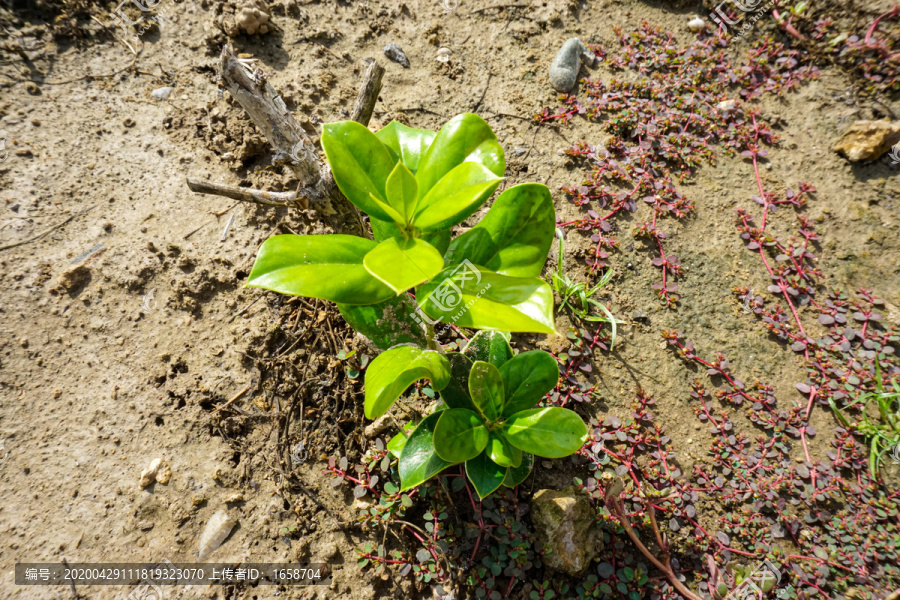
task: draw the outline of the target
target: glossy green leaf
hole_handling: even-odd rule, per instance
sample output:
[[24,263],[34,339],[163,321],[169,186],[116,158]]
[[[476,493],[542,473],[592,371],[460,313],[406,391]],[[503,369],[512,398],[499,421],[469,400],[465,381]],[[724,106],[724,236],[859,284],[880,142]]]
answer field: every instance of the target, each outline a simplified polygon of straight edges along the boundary
[[445,124],[434,139],[419,163],[416,175],[419,186],[419,193],[421,198],[449,172],[464,162],[473,162],[482,164],[498,177],[502,177],[505,171],[505,159],[503,150],[490,127],[482,118],[474,114],[468,113],[456,116]]
[[441,271],[443,260],[439,252],[424,240],[411,238],[391,238],[379,244],[365,255],[363,263],[366,270],[374,277],[399,294],[433,277]]
[[365,255],[377,246],[374,242],[360,237],[345,235],[277,235],[266,240],[260,249],[247,282],[247,287],[257,287],[287,294],[317,298],[345,304],[360,305],[380,303],[396,295],[391,289],[368,272],[363,263]]
[[411,128],[396,121],[393,121],[376,133],[376,137],[386,145],[395,161],[401,161],[414,175],[418,169],[419,162],[436,136],[436,132],[428,130]]
[[402,219],[397,225],[407,226],[415,213],[418,200],[418,189],[416,180],[413,174],[402,162],[398,162],[386,181],[386,193],[388,204],[399,213]]
[[491,195],[502,180],[481,164],[468,162],[456,167],[440,180],[419,200],[414,218],[415,227],[422,231],[430,231],[448,228],[463,221],[477,211]]
[[490,363],[499,368],[514,356],[509,343],[510,334],[500,331],[480,331],[470,339],[463,352],[472,361],[481,361]]
[[400,458],[402,451],[406,444],[408,437],[417,425],[414,422],[410,421],[403,426],[402,430],[392,437],[386,446],[386,449],[396,458]]
[[434,446],[437,453],[443,460],[453,463],[465,462],[481,453],[485,448],[488,442],[488,431],[482,418],[474,412],[466,409],[449,409],[442,412],[434,431]]
[[367,369],[365,376],[365,416],[371,420],[382,416],[404,391],[415,381],[425,378],[429,379],[433,390],[440,391],[447,385],[450,375],[450,365],[446,358],[440,353],[411,346],[398,346],[384,352],[374,359]]
[[445,266],[459,265],[465,261],[478,265],[485,265],[496,253],[496,247],[491,236],[488,231],[476,225],[467,232],[453,239],[448,246],[444,256]]
[[559,370],[556,361],[550,353],[539,350],[520,353],[500,367],[500,372],[503,382],[506,395],[502,414],[507,417],[519,412],[533,407],[544,395],[553,390],[559,380]]
[[468,382],[469,376],[472,366],[472,361],[461,353],[450,353],[445,355],[451,366],[451,375],[448,384],[440,393],[441,399],[451,408],[459,408],[478,411],[470,396],[468,390]]
[[558,407],[531,409],[519,412],[508,418],[504,424],[503,433],[506,439],[512,444],[523,451],[546,458],[559,458],[567,456],[579,450],[587,437],[587,429],[582,419],[573,411]]
[[518,467],[521,463],[523,454],[521,450],[517,448],[508,442],[499,431],[491,431],[489,437],[486,449],[486,453],[493,462],[502,467]]
[[[370,218],[374,238],[378,243],[394,237],[403,237],[399,229],[394,223],[380,220],[376,218]],[[433,246],[443,255],[447,250],[450,243],[451,233],[449,229],[424,233],[419,237]]]
[[321,142],[336,183],[343,194],[356,206],[365,213],[386,221],[393,220],[386,208],[387,202],[385,191],[386,180],[394,168],[395,161],[387,147],[369,129],[354,121],[341,121],[324,125]]
[[543,184],[527,183],[508,188],[496,199],[487,215],[473,228],[453,241],[445,259],[446,265],[456,264],[466,259],[501,274],[517,277],[539,277],[542,271],[555,233],[555,210],[549,189]]
[[418,288],[417,297],[424,312],[432,318],[462,327],[517,332],[555,333],[553,317],[553,291],[546,282],[538,278],[513,278],[475,267],[475,272],[467,264],[445,269],[428,283]]
[[502,485],[507,472],[507,468],[502,467],[491,461],[486,452],[483,452],[476,457],[470,460],[466,461],[466,474],[469,480],[473,485],[480,499],[482,500],[495,491]]
[[416,428],[407,440],[398,462],[398,472],[401,482],[401,491],[409,490],[423,483],[452,464],[441,459],[434,449],[433,441],[434,429],[442,413],[436,413],[426,417]]
[[492,364],[477,360],[473,365],[469,375],[469,393],[477,409],[486,420],[491,421],[495,420],[500,416],[504,399],[504,391],[503,384],[499,369]]
[[517,486],[524,482],[531,473],[534,461],[533,455],[523,452],[521,464],[517,467],[513,467],[509,468],[503,482],[504,486],[512,488]]
[[418,307],[414,299],[407,294],[401,294],[379,304],[367,305],[355,305],[337,304],[338,308],[347,323],[355,330],[367,338],[377,347],[382,350],[401,344],[411,344],[423,348],[427,347],[427,340],[422,322],[422,317],[417,314]]

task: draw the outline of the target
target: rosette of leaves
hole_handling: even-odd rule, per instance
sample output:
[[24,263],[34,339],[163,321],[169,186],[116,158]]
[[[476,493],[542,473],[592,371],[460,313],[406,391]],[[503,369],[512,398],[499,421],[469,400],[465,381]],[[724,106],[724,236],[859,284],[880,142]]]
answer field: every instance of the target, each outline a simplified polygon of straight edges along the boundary
[[325,124],[321,142],[338,188],[354,205],[369,216],[374,240],[348,235],[276,235],[264,242],[246,285],[289,294],[335,301],[348,323],[382,349],[404,342],[426,347],[427,340],[417,308],[430,318],[473,329],[553,333],[553,291],[540,277],[554,235],[555,213],[550,192],[545,185],[528,183],[509,188],[498,196],[487,215],[473,228],[452,240],[451,229],[474,214],[493,195],[505,170],[505,155],[489,125],[475,114],[462,114],[448,121],[439,132],[411,128],[394,121],[375,134],[357,122],[347,121]]
[[[552,458],[569,455],[580,447],[587,429],[575,413],[558,408],[534,409],[534,405],[557,383],[558,370],[551,354],[530,351],[513,358],[505,332],[554,333],[552,289],[540,276],[555,233],[555,209],[547,186],[528,183],[507,188],[494,201],[489,211],[474,227],[454,238],[451,230],[472,215],[495,193],[505,170],[505,154],[487,123],[475,114],[462,114],[450,120],[437,133],[392,122],[375,134],[352,120],[325,125],[321,143],[339,189],[354,205],[369,216],[374,240],[348,235],[277,235],[263,243],[246,285],[335,302],[348,323],[384,351],[369,364],[365,377],[365,415],[372,420],[383,415],[412,384],[425,378],[440,395],[439,409],[416,425],[407,442],[404,433],[392,440],[404,489],[413,488],[452,464],[465,463],[469,478],[482,498],[503,484],[515,486],[528,476],[534,455]],[[435,321],[481,330],[463,353],[444,354],[432,338]]]
[[[523,482],[531,471],[534,456],[560,458],[573,454],[583,445],[588,431],[582,419],[573,410],[557,407],[535,408],[542,397],[554,388],[559,378],[557,362],[549,353],[538,350],[513,354],[505,335],[498,332],[481,332],[472,339],[463,352],[437,356],[432,382],[441,386],[441,402],[435,411],[418,423],[408,436],[405,431],[396,435],[388,444],[388,450],[398,458],[398,471],[403,491],[415,487],[449,467],[464,462],[466,475],[482,500],[501,486],[514,487]],[[394,352],[407,352],[406,346],[387,351],[374,360],[366,377],[366,410],[377,406],[376,414],[393,402],[395,390],[406,384],[405,379],[396,384],[381,379],[378,362],[387,363]]]

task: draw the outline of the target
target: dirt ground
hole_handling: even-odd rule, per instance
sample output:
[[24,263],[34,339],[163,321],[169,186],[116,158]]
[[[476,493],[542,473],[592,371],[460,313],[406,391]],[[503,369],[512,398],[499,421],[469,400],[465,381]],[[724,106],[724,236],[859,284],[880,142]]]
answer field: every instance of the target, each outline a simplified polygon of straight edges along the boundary
[[[312,126],[345,118],[356,94],[365,57],[377,58],[387,69],[372,128],[396,119],[433,130],[454,114],[476,110],[493,126],[508,156],[508,186],[534,180],[548,184],[564,221],[580,214],[559,188],[576,182],[579,170],[559,151],[603,133],[584,119],[558,129],[534,126],[531,115],[558,102],[547,82],[547,67],[562,42],[572,36],[613,47],[612,26],[662,25],[688,40],[687,20],[706,11],[698,5],[624,0],[525,0],[518,8],[483,10],[493,4],[471,0],[269,2],[273,32],[229,37],[214,24],[223,3],[164,0],[169,18],[141,36],[113,27],[114,40],[95,20],[81,18],[72,37],[54,36],[65,25],[17,8],[4,14],[4,34],[26,47],[27,61],[8,48],[0,53],[0,136],[6,141],[0,164],[0,541],[0,598],[70,598],[69,588],[13,586],[14,564],[21,562],[190,562],[196,560],[200,533],[212,514],[227,507],[240,525],[208,561],[337,561],[332,585],[279,592],[283,598],[388,598],[412,593],[400,583],[360,573],[353,550],[366,541],[366,531],[341,525],[354,520],[353,497],[323,474],[326,458],[360,450],[362,382],[346,377],[337,351],[363,347],[334,310],[322,303],[306,306],[242,287],[260,243],[274,232],[315,228],[314,215],[291,215],[188,191],[187,176],[272,190],[289,189],[290,177],[271,167],[269,146],[230,98],[217,92],[215,66],[223,42],[257,58],[290,108]],[[613,259],[614,278],[605,295],[624,324],[615,353],[594,355],[594,380],[603,385],[599,413],[625,413],[638,385],[653,393],[671,438],[704,442],[689,406],[686,368],[664,346],[659,329],[681,329],[699,348],[728,353],[735,372],[767,378],[787,397],[801,371],[791,352],[772,343],[732,297],[733,284],[763,289],[767,283],[736,235],[731,212],[755,192],[752,170],[740,159],[722,159],[716,168],[705,166],[684,190],[696,200],[696,215],[674,226],[671,247],[686,266],[678,310],[661,309],[650,287],[658,277],[641,245],[625,243]],[[872,116],[872,106],[858,99],[847,73],[829,66],[820,77],[782,100],[764,100],[763,111],[777,116],[783,144],[770,152],[765,179],[786,185],[808,179],[819,191],[808,212],[822,232],[821,267],[830,284],[870,288],[887,302],[886,320],[900,322],[900,178],[887,161],[851,166],[830,148],[849,121]],[[297,401],[297,381],[310,371],[325,385],[307,397],[287,437],[305,448],[289,493],[284,490],[276,413]],[[276,588],[167,588],[166,598],[274,598]],[[154,458],[164,458],[173,473],[168,485],[139,486],[140,474]],[[76,590],[83,599],[126,598],[129,588],[93,586]],[[586,272],[577,258],[590,244],[572,235],[572,275],[581,280]],[[387,42],[399,43],[411,61],[408,69],[383,57]],[[824,431],[834,419],[818,407],[811,422]],[[538,468],[537,486],[567,485]],[[153,98],[151,92],[166,85],[175,88],[167,99]],[[112,5],[87,11],[107,23]],[[791,225],[788,214],[775,218],[777,233]],[[80,264],[72,284],[58,276]],[[891,7],[888,1],[869,4],[872,14]],[[451,50],[449,63],[436,60],[442,46]],[[229,408],[215,410],[243,392]]]

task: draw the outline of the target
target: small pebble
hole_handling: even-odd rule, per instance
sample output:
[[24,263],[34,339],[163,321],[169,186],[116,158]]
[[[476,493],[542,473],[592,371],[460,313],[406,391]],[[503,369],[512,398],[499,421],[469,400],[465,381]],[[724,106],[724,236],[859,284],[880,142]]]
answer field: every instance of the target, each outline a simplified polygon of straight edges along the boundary
[[445,63],[449,62],[452,53],[450,49],[446,47],[443,47],[438,50],[436,60],[439,62]]
[[555,90],[562,93],[567,93],[575,86],[582,59],[590,66],[594,64],[597,58],[587,47],[583,42],[576,38],[570,38],[563,45],[555,57],[550,67],[549,74],[550,83]]
[[57,283],[64,289],[69,292],[75,291],[88,283],[91,279],[91,272],[89,268],[83,264],[79,264],[68,268],[57,276]]
[[148,468],[142,471],[140,479],[140,487],[145,488],[156,482],[157,475],[162,462],[162,458],[157,458],[152,460]]
[[688,22],[688,27],[691,32],[697,33],[703,30],[706,26],[705,21],[699,17],[695,17]]
[[172,87],[167,86],[154,89],[151,93],[151,97],[159,99],[167,99],[175,89]]
[[716,107],[719,110],[725,112],[731,112],[737,108],[737,104],[735,100],[726,100],[717,104]]
[[526,149],[521,147],[515,147],[514,149],[514,153],[518,156],[522,156],[526,153]]
[[405,68],[410,68],[410,62],[400,46],[394,43],[388,43],[384,48],[384,53],[388,59],[399,64]]

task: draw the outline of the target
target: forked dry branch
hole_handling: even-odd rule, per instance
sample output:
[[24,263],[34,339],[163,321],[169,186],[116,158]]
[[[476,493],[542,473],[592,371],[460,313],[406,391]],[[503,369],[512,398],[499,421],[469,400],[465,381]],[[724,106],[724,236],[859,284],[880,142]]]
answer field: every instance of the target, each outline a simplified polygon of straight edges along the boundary
[[[339,190],[317,145],[290,112],[263,72],[250,61],[239,58],[229,43],[222,50],[218,73],[220,83],[238,102],[250,118],[266,137],[274,151],[273,164],[283,165],[291,170],[299,182],[296,192],[272,192],[232,186],[187,177],[188,186],[193,192],[224,196],[234,199],[269,206],[297,207],[301,209],[314,208],[336,232],[367,236],[360,214]],[[351,119],[365,125],[369,122],[382,87],[383,68],[375,60],[369,60],[358,95],[351,113]]]

